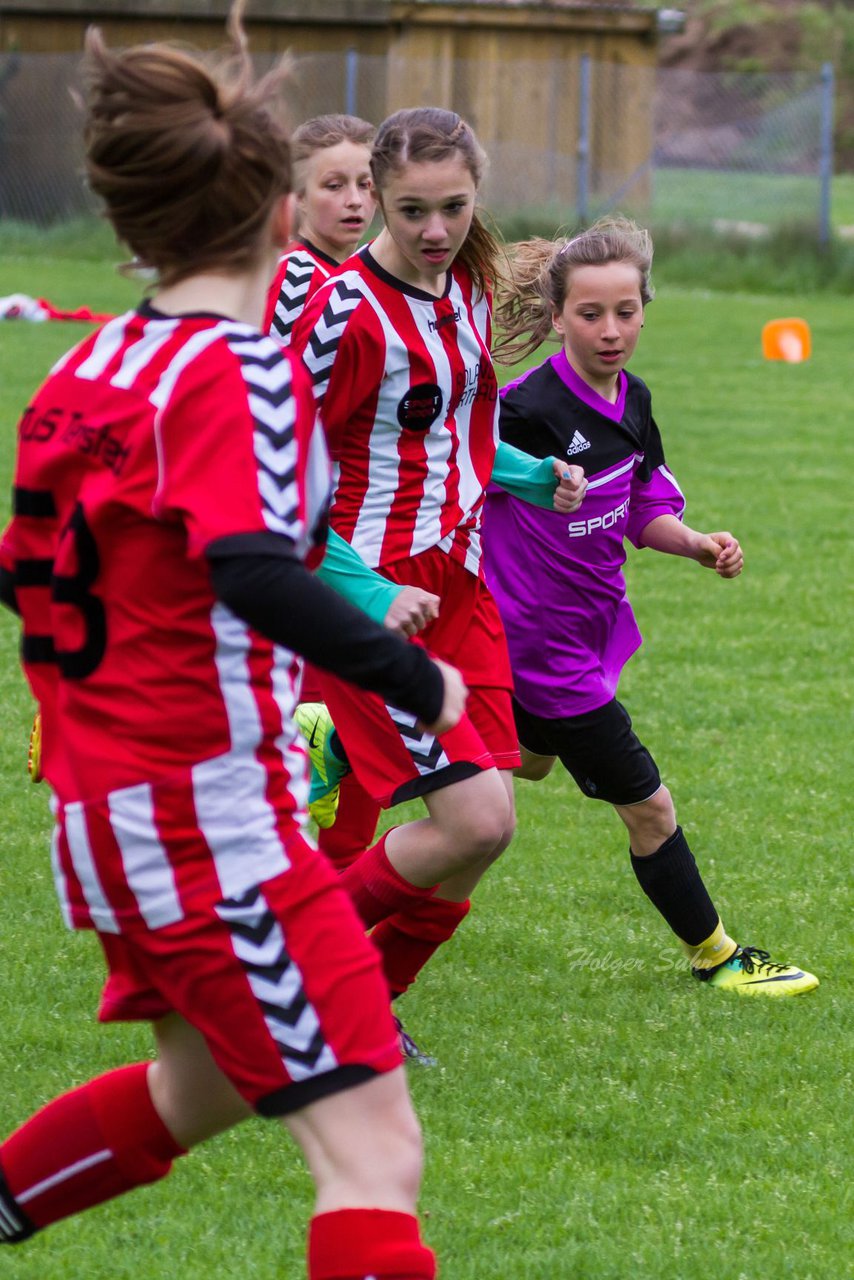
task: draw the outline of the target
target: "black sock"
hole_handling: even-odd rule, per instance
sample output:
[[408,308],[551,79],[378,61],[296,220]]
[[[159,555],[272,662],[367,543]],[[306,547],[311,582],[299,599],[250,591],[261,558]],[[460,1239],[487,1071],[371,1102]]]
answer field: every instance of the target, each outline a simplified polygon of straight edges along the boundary
[[332,728],[328,743],[329,747],[335,756],[342,764],[349,765],[350,762],[342,741],[336,729]]
[[677,937],[691,946],[698,946],[712,935],[718,924],[719,917],[701,877],[693,855],[680,827],[652,854],[646,857],[638,857],[630,852],[632,866],[641,888],[666,921]]

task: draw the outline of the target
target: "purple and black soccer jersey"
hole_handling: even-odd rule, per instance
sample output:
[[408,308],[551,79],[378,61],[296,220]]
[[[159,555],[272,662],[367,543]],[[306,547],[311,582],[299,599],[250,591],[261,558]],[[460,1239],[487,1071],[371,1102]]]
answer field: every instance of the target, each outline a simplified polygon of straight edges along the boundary
[[622,667],[643,641],[626,594],[624,537],[640,547],[644,526],[663,513],[683,517],[684,497],[665,463],[658,429],[652,416],[650,391],[639,378],[624,371],[619,374],[617,403],[610,404],[579,377],[561,351],[504,389],[501,403],[500,438],[538,458],[557,456],[584,468],[589,485],[580,508],[569,516],[536,507],[492,486],[488,492],[484,521],[484,564],[487,581],[498,602],[507,634],[518,702],[530,712],[548,718],[579,715],[602,706],[614,697]]

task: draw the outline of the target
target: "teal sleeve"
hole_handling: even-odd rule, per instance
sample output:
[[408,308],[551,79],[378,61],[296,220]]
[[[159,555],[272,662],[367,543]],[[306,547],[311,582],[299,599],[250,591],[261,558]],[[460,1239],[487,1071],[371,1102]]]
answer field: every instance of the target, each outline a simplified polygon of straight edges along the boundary
[[551,509],[557,482],[554,474],[552,458],[538,459],[505,442],[499,441],[491,478],[492,482],[513,495],[534,505]]
[[391,582],[367,566],[351,545],[330,529],[328,535],[325,554],[317,573],[319,578],[379,624],[383,624],[391,603],[403,588],[399,584]]

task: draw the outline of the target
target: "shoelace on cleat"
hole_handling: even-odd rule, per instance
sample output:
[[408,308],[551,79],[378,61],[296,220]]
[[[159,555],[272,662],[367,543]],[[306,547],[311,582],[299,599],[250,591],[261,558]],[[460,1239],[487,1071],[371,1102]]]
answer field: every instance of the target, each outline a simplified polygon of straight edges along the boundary
[[429,1066],[435,1065],[436,1060],[430,1055],[423,1052],[413,1038],[404,1028],[400,1019],[394,1016],[394,1022],[398,1033],[401,1051],[404,1057],[422,1065]]
[[399,1038],[402,1052],[406,1057],[417,1058],[421,1057],[421,1052],[418,1046],[414,1040],[404,1028],[400,1019],[395,1016],[394,1021]]
[[791,966],[771,961],[769,952],[755,947],[745,947],[740,949],[735,958],[738,960],[743,971],[749,974],[756,972],[763,972],[784,971]]

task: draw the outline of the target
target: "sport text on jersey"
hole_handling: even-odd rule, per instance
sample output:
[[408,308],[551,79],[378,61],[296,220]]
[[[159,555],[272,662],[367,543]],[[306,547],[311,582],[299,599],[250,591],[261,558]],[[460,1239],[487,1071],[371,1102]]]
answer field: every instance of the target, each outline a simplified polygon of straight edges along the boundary
[[610,528],[628,514],[631,499],[627,498],[620,505],[601,516],[592,517],[586,520],[572,521],[568,523],[568,536],[572,538],[586,536],[600,529],[605,530]]
[[38,413],[34,406],[29,406],[22,417],[19,432],[21,440],[39,444],[49,443],[58,435],[60,442],[100,461],[117,476],[121,475],[123,469],[130,455],[130,448],[120,443],[107,426],[95,427],[87,425],[81,412],[55,407]]

